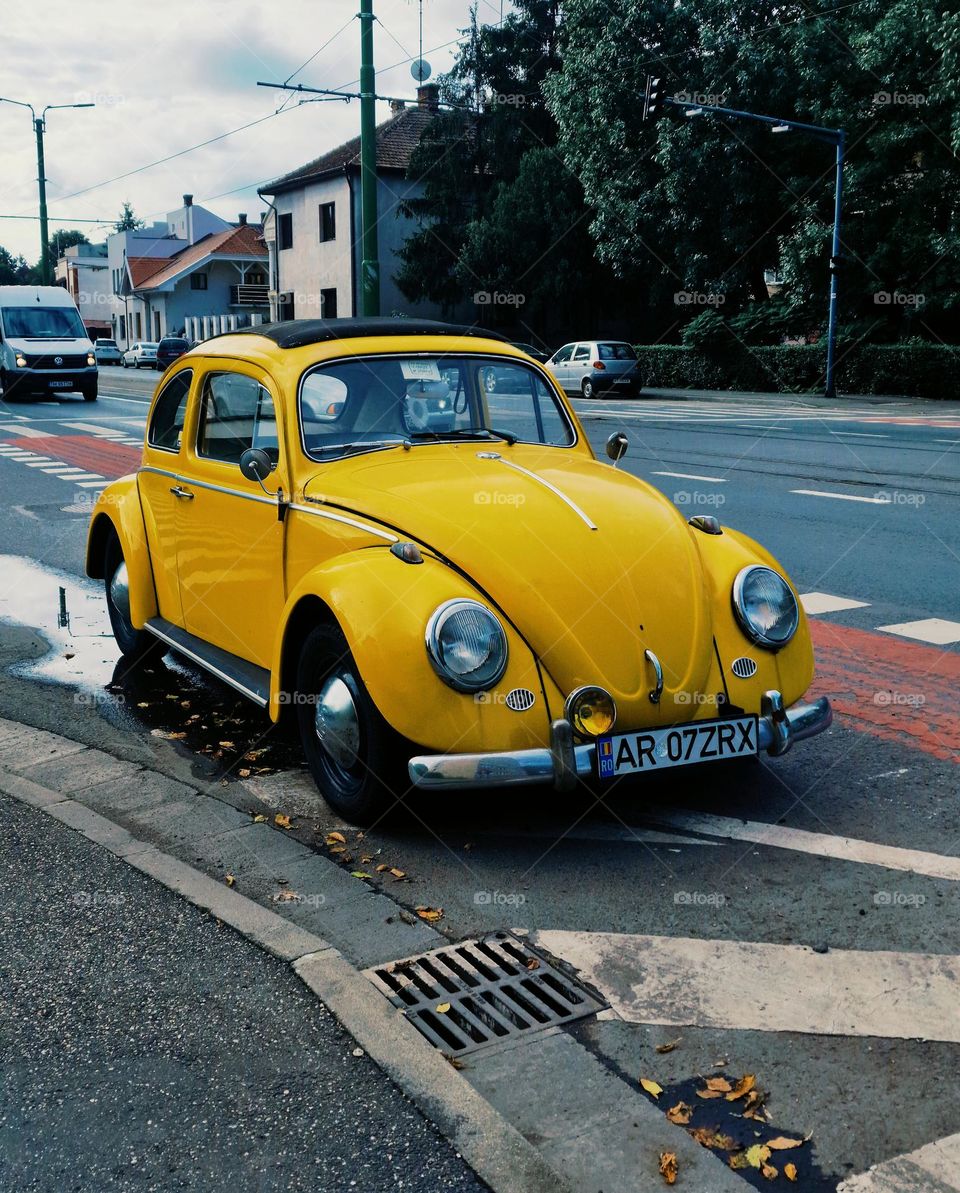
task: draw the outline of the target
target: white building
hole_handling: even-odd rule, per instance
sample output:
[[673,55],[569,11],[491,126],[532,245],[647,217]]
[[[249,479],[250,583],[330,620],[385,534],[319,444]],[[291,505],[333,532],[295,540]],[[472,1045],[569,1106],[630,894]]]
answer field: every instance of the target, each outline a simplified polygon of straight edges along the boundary
[[[260,193],[273,197],[273,207],[264,220],[264,236],[270,255],[271,319],[350,317],[360,313],[361,235],[360,141],[359,136],[261,188]],[[405,313],[438,318],[440,307],[426,303],[411,304],[400,292],[393,278],[399,267],[398,251],[417,224],[399,212],[403,201],[421,195],[423,185],[406,177],[412,153],[438,110],[438,90],[434,84],[419,88],[417,106],[394,105],[394,115],[376,128],[381,314]]]
[[91,339],[108,338],[112,335],[111,314],[114,306],[112,284],[106,243],[96,244],[81,244],[68,247],[57,262],[55,274],[56,281],[67,289],[76,302],[85,327]]

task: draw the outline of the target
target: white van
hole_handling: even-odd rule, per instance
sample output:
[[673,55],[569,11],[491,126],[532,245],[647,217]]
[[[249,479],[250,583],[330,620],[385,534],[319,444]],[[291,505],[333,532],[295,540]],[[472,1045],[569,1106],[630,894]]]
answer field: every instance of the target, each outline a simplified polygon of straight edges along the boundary
[[64,391],[79,391],[88,402],[97,399],[98,371],[94,348],[80,317],[76,304],[65,289],[55,286],[22,286],[0,286],[0,386],[5,400],[35,393],[47,394]]

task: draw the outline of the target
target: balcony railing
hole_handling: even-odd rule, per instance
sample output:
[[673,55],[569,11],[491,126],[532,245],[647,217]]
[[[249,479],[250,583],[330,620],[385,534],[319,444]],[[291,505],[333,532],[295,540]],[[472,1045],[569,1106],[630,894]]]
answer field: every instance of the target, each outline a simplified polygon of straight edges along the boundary
[[238,284],[230,286],[230,305],[244,307],[267,307],[269,303],[269,286],[265,284]]

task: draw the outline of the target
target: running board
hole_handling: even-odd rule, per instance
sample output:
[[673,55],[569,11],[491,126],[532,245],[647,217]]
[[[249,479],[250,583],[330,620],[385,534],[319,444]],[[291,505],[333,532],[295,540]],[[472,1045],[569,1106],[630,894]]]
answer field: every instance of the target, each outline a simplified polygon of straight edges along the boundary
[[147,621],[144,628],[168,646],[262,707],[268,704],[270,688],[270,675],[269,671],[246,661],[205,641],[161,617],[154,617]]

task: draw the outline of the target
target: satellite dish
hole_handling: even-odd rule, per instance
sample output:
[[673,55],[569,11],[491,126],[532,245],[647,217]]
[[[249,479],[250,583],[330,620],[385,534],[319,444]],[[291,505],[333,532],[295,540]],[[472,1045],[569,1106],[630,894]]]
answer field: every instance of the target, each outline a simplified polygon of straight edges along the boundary
[[432,70],[429,63],[422,59],[416,59],[411,66],[411,75],[418,82],[423,83],[430,77]]

